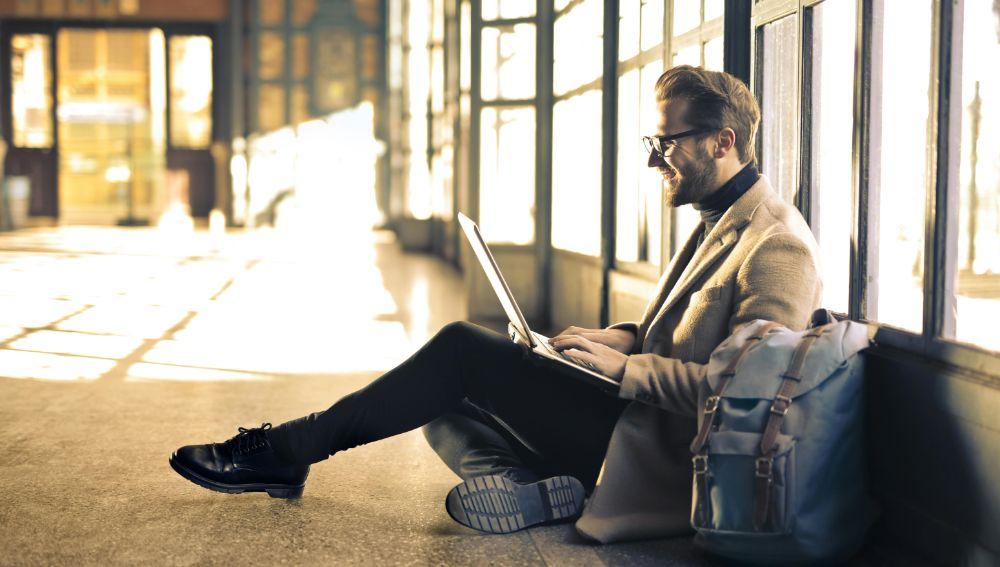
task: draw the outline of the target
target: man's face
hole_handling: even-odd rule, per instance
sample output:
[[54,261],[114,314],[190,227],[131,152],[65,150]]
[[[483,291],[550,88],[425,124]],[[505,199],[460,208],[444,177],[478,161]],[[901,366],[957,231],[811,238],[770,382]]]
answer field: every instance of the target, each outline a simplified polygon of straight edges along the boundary
[[[717,170],[715,161],[709,153],[704,136],[692,136],[674,141],[671,149],[665,150],[665,157],[654,151],[649,156],[648,166],[657,169],[665,181],[665,202],[672,207],[698,202],[713,191]],[[693,129],[685,120],[687,100],[658,101],[659,118],[657,135],[667,136]]]

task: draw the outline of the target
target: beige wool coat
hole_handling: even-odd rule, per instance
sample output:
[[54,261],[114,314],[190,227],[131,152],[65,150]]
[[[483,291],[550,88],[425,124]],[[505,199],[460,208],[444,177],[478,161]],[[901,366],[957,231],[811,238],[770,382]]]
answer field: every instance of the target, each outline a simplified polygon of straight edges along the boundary
[[585,536],[601,542],[670,536],[690,532],[692,465],[688,447],[696,433],[697,392],[712,351],[738,326],[757,319],[776,321],[794,330],[802,330],[822,298],[816,242],[801,213],[778,196],[763,176],[729,208],[699,247],[698,242],[703,226],[699,225],[665,271],[658,284],[658,290],[639,322],[614,324],[613,328],[630,328],[636,333],[636,343],[625,367],[620,396],[635,401],[628,406],[614,428],[600,480],[575,527]]

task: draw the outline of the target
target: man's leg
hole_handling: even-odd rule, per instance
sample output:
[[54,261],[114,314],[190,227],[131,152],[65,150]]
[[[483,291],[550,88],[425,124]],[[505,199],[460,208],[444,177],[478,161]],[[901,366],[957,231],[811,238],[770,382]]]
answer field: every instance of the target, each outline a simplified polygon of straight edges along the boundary
[[[599,469],[610,431],[624,403],[567,376],[559,365],[538,359],[503,335],[466,322],[456,322],[446,326],[411,357],[364,388],[343,398],[328,409],[282,424],[269,431],[268,436],[278,454],[301,464],[318,462],[337,452],[414,429],[459,409],[466,399],[477,407],[500,419],[531,450],[544,457],[547,462],[566,462],[568,470]],[[587,470],[586,480],[589,485],[596,479],[597,470]]]
[[454,473],[464,480],[491,474],[499,474],[521,483],[537,482],[539,478],[535,471],[540,470],[541,458],[522,443],[495,418],[465,399],[456,411],[437,418],[424,426],[422,430],[429,444]]

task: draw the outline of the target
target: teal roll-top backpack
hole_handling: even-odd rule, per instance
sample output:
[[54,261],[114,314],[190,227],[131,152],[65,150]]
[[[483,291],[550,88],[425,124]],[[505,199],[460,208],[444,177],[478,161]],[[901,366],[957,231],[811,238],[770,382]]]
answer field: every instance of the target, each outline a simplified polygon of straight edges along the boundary
[[698,545],[715,554],[742,561],[768,564],[832,562],[844,560],[858,550],[875,513],[866,489],[863,429],[863,350],[871,344],[865,324],[834,320],[827,310],[815,312],[811,328],[798,333],[772,322],[758,320],[741,327],[712,353],[707,376],[700,389],[699,433],[692,443],[694,484],[691,521]]

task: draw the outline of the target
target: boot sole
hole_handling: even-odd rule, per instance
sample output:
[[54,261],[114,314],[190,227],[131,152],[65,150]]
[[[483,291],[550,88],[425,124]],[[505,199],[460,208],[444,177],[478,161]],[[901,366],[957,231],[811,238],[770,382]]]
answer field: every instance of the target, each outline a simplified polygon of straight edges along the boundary
[[458,523],[479,531],[494,534],[511,533],[538,524],[567,519],[577,516],[583,507],[585,491],[582,485],[576,478],[569,476],[558,476],[523,486],[499,475],[488,475],[470,479],[453,488],[446,497],[446,508],[450,516]]
[[226,484],[208,479],[187,468],[176,459],[176,455],[171,455],[169,462],[172,468],[184,478],[204,488],[219,492],[233,494],[248,492],[266,492],[270,497],[290,499],[301,497],[304,490],[304,484],[296,486],[292,485],[263,484],[259,483],[245,484]]

